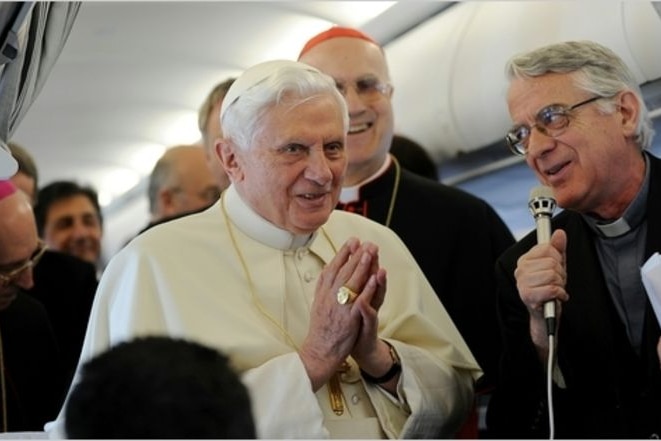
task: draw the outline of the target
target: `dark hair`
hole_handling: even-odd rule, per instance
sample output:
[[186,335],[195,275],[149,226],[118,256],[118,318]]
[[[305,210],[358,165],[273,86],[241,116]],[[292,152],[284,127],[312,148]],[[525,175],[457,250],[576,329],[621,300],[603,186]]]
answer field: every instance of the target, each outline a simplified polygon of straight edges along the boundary
[[391,143],[390,152],[399,162],[402,167],[421,176],[438,181],[439,177],[438,168],[426,149],[416,142],[404,136],[395,134]]
[[50,208],[55,202],[75,196],[80,195],[87,197],[89,199],[96,211],[101,225],[103,224],[103,220],[97,194],[95,190],[90,187],[82,186],[72,181],[56,181],[40,189],[37,194],[37,199],[34,208],[34,213],[39,236],[43,236],[47,216]]
[[207,346],[191,341],[160,336],[149,336],[118,344],[84,364],[80,372],[80,380],[74,387],[65,406],[65,430],[67,438],[110,439],[166,439],[256,438],[248,391],[230,365],[226,356]]

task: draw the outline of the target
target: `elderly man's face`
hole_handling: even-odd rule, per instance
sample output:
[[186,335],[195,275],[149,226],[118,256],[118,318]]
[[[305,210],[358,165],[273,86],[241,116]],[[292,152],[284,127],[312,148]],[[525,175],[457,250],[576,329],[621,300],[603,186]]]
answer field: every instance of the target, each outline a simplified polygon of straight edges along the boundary
[[[587,213],[595,213],[605,218],[611,218],[613,209],[618,202],[618,195],[629,193],[629,186],[636,186],[631,189],[634,195],[640,182],[631,179],[633,172],[643,164],[639,148],[629,142],[635,131],[635,118],[638,107],[631,93],[626,96],[619,95],[614,98],[618,104],[614,113],[606,114],[599,111],[598,100],[570,111],[569,125],[556,137],[547,136],[535,127],[531,130],[526,161],[542,183],[551,187],[559,206]],[[508,104],[513,123],[532,126],[539,111],[552,104],[559,104],[568,107],[592,97],[591,93],[576,88],[572,76],[566,74],[547,74],[539,77],[515,79],[511,82],[508,94]]]
[[243,151],[229,144],[224,147],[232,153],[224,154],[228,170],[238,191],[255,211],[270,222],[293,233],[302,234],[313,232],[325,223],[337,202],[347,162],[344,149],[345,137],[341,108],[331,95],[320,95],[296,105],[285,103],[270,108],[262,119],[260,131],[255,137],[253,145]]

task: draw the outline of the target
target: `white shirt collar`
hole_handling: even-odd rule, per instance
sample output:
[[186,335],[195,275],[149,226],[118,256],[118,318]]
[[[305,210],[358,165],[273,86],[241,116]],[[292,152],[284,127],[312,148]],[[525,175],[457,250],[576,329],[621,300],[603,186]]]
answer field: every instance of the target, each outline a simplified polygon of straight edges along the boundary
[[253,210],[240,196],[232,184],[223,193],[220,203],[224,205],[226,211],[230,221],[242,232],[257,241],[274,248],[282,250],[287,250],[296,249],[305,246],[310,243],[314,234],[308,234],[302,235],[289,232],[278,227],[262,217]]
[[387,154],[383,165],[372,175],[366,179],[359,183],[355,185],[342,188],[340,193],[339,202],[344,204],[352,202],[359,200],[359,191],[362,186],[374,180],[379,177],[386,172],[392,161],[390,154]]

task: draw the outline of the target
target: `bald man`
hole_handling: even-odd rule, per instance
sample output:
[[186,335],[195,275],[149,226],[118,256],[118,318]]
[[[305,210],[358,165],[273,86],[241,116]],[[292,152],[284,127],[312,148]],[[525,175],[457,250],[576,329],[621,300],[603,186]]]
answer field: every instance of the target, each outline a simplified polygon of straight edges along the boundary
[[[357,29],[334,27],[311,38],[302,50],[298,60],[315,67],[334,78],[348,105],[350,124],[346,145],[348,165],[338,208],[360,214],[389,227],[397,233],[410,250],[472,351],[485,374],[481,381],[481,391],[494,387],[501,348],[496,312],[494,264],[498,256],[515,241],[512,234],[498,215],[485,201],[463,191],[416,175],[403,168],[389,152],[393,140],[394,114],[391,101],[394,91],[383,49],[374,39]],[[415,110],[422,112],[430,110],[422,108]]]
[[204,148],[197,145],[180,145],[168,149],[155,165],[150,177],[148,193],[151,216],[151,222],[148,228],[160,222],[204,209],[218,200],[220,193],[220,188],[214,176],[208,166]]
[[0,428],[4,431],[41,431],[45,423],[55,415],[62,402],[65,389],[64,376],[56,342],[47,313],[42,304],[22,291],[33,287],[33,269],[45,251],[45,245],[39,240],[31,206],[27,196],[16,188],[12,182],[4,179],[0,184],[0,333],[2,337],[0,348],[0,395],[6,403],[6,413],[0,414]]

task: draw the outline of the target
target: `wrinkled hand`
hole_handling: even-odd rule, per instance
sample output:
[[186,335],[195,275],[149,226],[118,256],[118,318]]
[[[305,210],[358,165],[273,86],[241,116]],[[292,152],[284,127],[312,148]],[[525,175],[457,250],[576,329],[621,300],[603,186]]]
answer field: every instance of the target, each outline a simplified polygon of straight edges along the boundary
[[374,359],[378,351],[378,311],[382,304],[385,298],[386,288],[386,271],[379,267],[378,248],[375,244],[366,243],[362,245],[370,250],[367,256],[371,256],[371,275],[366,284],[362,294],[358,298],[355,303],[354,307],[358,309],[362,318],[357,340],[351,353],[353,357],[361,367],[365,368],[365,366],[376,363]]
[[[374,301],[377,307],[383,302],[383,295],[375,295],[377,283],[367,283],[373,279],[378,280],[375,270],[374,261],[378,266],[377,248],[371,243],[362,244],[355,238],[351,238],[341,248],[333,259],[323,270],[317,284],[314,300],[311,309],[309,331],[299,353],[315,391],[327,381],[352,351],[358,339],[362,326],[362,307],[357,306]],[[337,302],[337,290],[344,285],[360,295],[355,302],[342,305]]]
[[543,304],[549,301],[556,301],[556,317],[559,321],[561,309],[561,302],[567,301],[569,297],[565,289],[566,283],[566,246],[567,240],[566,233],[562,230],[556,230],[553,234],[549,243],[537,244],[519,258],[514,274],[517,282],[517,288],[521,299],[529,311],[531,320],[531,335],[535,344],[543,349],[549,345],[546,336],[546,327],[543,315]]

